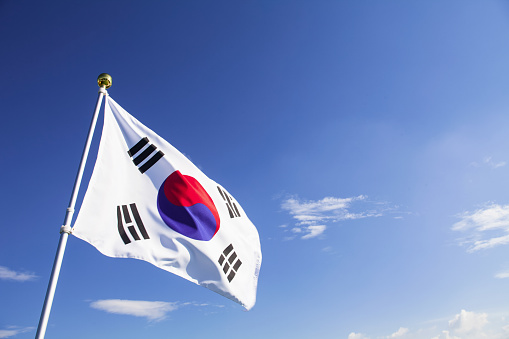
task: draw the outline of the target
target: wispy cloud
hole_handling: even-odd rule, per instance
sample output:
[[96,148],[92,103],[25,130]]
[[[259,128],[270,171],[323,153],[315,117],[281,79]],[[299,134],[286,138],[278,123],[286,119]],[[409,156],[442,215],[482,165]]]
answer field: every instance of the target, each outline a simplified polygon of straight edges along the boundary
[[492,157],[490,156],[485,158],[480,162],[472,162],[470,165],[474,167],[477,167],[486,166],[490,168],[494,169],[502,167],[506,165],[506,162],[504,161],[494,161]]
[[[492,338],[507,338],[509,327],[506,319],[506,314],[501,314],[489,316],[487,313],[467,311],[463,309],[457,314],[452,317],[431,321],[437,324],[431,327],[418,329],[412,331],[405,327],[401,327],[395,332],[389,335],[383,336],[374,336],[378,338],[385,338],[390,339],[394,338],[405,339],[425,338],[440,339],[469,339]],[[347,339],[361,339],[368,338],[368,335],[359,333],[351,332]],[[487,320],[490,316],[490,322]]]
[[0,266],[0,279],[5,280],[10,280],[24,282],[22,281],[27,281],[36,279],[37,277],[38,276],[33,273],[27,272],[17,272],[3,266]]
[[460,242],[468,246],[467,252],[473,252],[484,249],[492,248],[501,245],[509,244],[509,205],[502,206],[497,204],[490,204],[490,205],[472,212],[465,212],[459,216],[461,220],[454,224],[452,228],[455,231],[462,231],[468,233],[466,237]]
[[500,272],[495,275],[495,277],[500,279],[509,278],[509,271],[503,271],[505,272]]
[[159,321],[164,319],[168,313],[177,309],[178,308],[177,303],[173,302],[151,301],[125,300],[117,299],[110,299],[106,300],[99,300],[95,301],[90,304],[91,307],[97,309],[110,313],[140,317],[144,317],[151,321]]
[[353,332],[349,334],[348,339],[368,339],[370,338],[361,333],[357,333]]
[[[317,237],[324,233],[329,223],[335,223],[340,221],[382,216],[384,211],[388,209],[385,203],[377,203],[369,202],[364,194],[359,196],[347,198],[328,197],[318,200],[303,200],[296,197],[291,197],[282,201],[281,208],[289,213],[296,222],[295,226],[289,230],[294,235],[284,238],[288,240],[293,239],[298,236],[302,239],[309,239]],[[362,203],[362,208],[353,209],[353,205]]]
[[441,334],[437,336],[432,338],[433,339],[462,339],[458,337],[450,334],[450,331],[446,330],[443,330]]
[[325,231],[326,227],[325,225],[308,225],[310,226],[299,227],[295,227],[291,229],[291,233],[298,234],[302,233],[304,234],[300,237],[303,239],[308,239],[319,236],[320,235]]
[[218,308],[224,308],[224,305],[193,302],[174,302],[152,301],[129,300],[117,299],[108,299],[104,300],[99,300],[91,302],[90,305],[93,308],[115,314],[143,317],[150,321],[159,321],[164,320],[169,313],[183,307],[197,307],[206,310],[207,313],[215,313]]
[[6,329],[2,330],[0,330],[0,338],[9,338],[22,333],[26,333],[34,330],[34,327],[23,327],[11,326]]

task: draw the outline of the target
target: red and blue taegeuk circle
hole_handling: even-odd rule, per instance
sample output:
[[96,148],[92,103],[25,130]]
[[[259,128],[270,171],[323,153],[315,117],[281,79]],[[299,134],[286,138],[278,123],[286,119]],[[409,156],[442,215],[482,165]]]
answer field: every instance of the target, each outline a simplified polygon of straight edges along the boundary
[[212,200],[204,188],[194,177],[187,175],[182,175],[179,171],[175,171],[166,178],[159,190],[157,198],[157,206],[160,215],[165,224],[173,230],[183,235],[193,239],[206,241],[211,240],[218,231],[220,227],[220,220],[218,212]]

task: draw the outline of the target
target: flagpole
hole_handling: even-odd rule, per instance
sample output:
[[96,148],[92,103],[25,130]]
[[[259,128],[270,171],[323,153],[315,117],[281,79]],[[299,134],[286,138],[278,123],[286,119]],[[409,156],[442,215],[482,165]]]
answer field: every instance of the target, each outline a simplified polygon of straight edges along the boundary
[[88,134],[77,174],[69,203],[64,220],[64,222],[60,229],[60,239],[52,270],[40,319],[36,335],[36,339],[44,339],[53,300],[67,241],[68,237],[71,232],[70,224],[74,213],[74,209],[90,147],[100,109],[104,97],[107,93],[106,89],[111,87],[112,79],[110,75],[103,73],[98,76],[99,93],[93,117],[89,129]]

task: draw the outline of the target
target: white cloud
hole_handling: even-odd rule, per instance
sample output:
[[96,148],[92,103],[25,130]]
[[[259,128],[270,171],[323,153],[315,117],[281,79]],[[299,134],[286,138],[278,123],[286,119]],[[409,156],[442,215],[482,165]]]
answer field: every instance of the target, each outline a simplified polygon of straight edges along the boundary
[[388,338],[398,338],[403,336],[408,333],[409,329],[408,328],[400,327],[396,332],[387,337]]
[[34,327],[29,327],[21,328],[13,326],[7,329],[3,330],[0,330],[0,338],[7,338],[12,337],[21,333],[24,333],[29,332],[34,330]]
[[366,196],[361,195],[357,197],[345,198],[326,197],[320,200],[302,201],[296,198],[289,198],[283,201],[281,207],[286,210],[298,221],[298,225],[302,225],[304,224],[311,225],[317,222],[324,221],[337,221],[349,219],[355,219],[372,216],[373,212],[350,213],[348,210],[352,202],[356,201],[365,200]]
[[[433,326],[412,331],[405,327],[401,327],[395,332],[389,335],[382,335],[378,334],[373,336],[377,338],[384,338],[388,339],[395,338],[401,339],[405,338],[420,339],[488,339],[509,339],[509,332],[508,313],[497,313],[488,315],[488,313],[467,311],[463,309],[457,314],[452,317],[435,319],[431,321],[425,321],[424,323],[433,323]],[[367,334],[351,332],[348,339],[362,339],[369,338]]]
[[[370,202],[366,202],[367,196],[361,195],[356,197],[344,198],[328,197],[318,200],[302,200],[295,197],[288,198],[282,202],[281,208],[289,213],[295,219],[297,227],[292,228],[290,232],[297,233],[303,233],[300,239],[307,239],[314,238],[324,233],[327,227],[326,223],[333,223],[345,220],[351,220],[370,217],[376,217],[381,216],[383,211],[388,209],[384,203],[371,203],[374,207],[370,209],[365,208],[361,210],[353,211],[352,204],[363,201],[364,207]],[[287,237],[287,239],[293,239],[294,238]]]
[[460,215],[461,220],[453,225],[452,230],[457,231],[469,232],[468,237],[462,243],[469,245],[468,251],[473,252],[494,247],[500,245],[509,244],[509,205],[502,206],[497,204],[492,204],[472,212],[466,212]]
[[7,280],[21,281],[22,282],[36,279],[37,277],[34,273],[26,272],[25,273],[19,272],[14,271],[6,267],[2,266],[0,266],[0,279]]
[[322,252],[328,253],[332,253],[333,251],[333,247],[329,246],[322,248]]
[[465,310],[461,310],[461,312],[455,316],[455,318],[449,321],[449,327],[457,333],[462,334],[472,334],[472,332],[478,333],[480,336],[483,328],[488,322],[486,313],[480,313],[470,312]]
[[495,275],[495,277],[501,279],[505,278],[509,278],[509,271],[504,271],[506,272],[500,272]]
[[501,206],[497,204],[492,204],[484,208],[479,209],[474,212],[466,212],[461,216],[462,220],[453,225],[453,230],[465,230],[474,228],[480,230],[480,231],[493,230],[501,228],[506,229],[509,225],[509,205]]
[[433,339],[461,339],[461,338],[451,335],[450,336],[450,332],[446,330],[444,330],[440,335],[432,338]]
[[487,157],[483,160],[484,164],[485,164],[494,169],[505,166],[506,164],[506,162],[504,161],[497,162],[493,161],[492,157],[490,156],[491,157]]
[[178,307],[176,303],[157,301],[142,301],[130,300],[110,299],[108,300],[99,300],[93,302],[89,305],[93,308],[116,314],[128,315],[140,317],[144,317],[152,321],[159,321],[164,319],[168,313],[177,309]]
[[470,165],[474,167],[478,167],[485,166],[495,169],[502,167],[506,165],[506,162],[504,161],[494,161],[492,157],[490,156],[485,158],[484,158],[481,163],[476,162],[472,162]]
[[283,208],[290,210],[292,214],[301,214],[321,212],[338,210],[339,209],[346,209],[349,205],[351,201],[355,200],[361,200],[366,198],[362,195],[355,198],[342,198],[326,197],[320,200],[316,201],[311,201],[301,202],[294,198],[290,198],[283,202]]
[[509,243],[509,235],[505,235],[505,236],[490,238],[491,239],[481,240],[475,241],[473,246],[471,247],[469,251],[472,252],[479,250],[491,248],[500,245],[504,245]]
[[303,236],[302,235],[302,239],[308,239],[316,237],[320,235],[325,231],[326,227],[325,225],[313,225],[311,226],[307,226],[305,229],[308,233]]

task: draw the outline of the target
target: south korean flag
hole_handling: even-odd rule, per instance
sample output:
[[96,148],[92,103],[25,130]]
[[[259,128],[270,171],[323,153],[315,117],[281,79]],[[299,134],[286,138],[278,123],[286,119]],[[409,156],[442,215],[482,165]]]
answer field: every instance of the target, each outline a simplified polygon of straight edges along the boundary
[[137,120],[116,103],[111,97],[107,97],[105,106],[104,123],[96,164],[77,219],[73,227],[72,234],[96,247],[100,252],[110,257],[133,258],[144,260],[156,266],[216,292],[242,305],[248,310],[255,305],[258,276],[262,257],[258,232],[246,215],[241,206],[227,190],[206,176],[180,152]]

